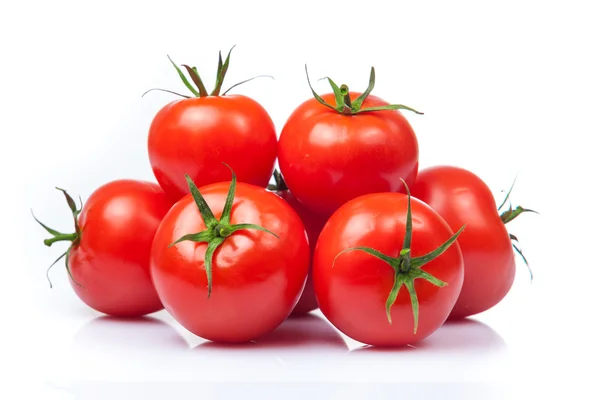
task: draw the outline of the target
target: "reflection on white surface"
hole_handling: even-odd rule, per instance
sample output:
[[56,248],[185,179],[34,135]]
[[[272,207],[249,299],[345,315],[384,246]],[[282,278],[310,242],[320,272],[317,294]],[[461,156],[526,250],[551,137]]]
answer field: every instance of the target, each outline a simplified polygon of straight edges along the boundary
[[52,376],[61,380],[49,379],[40,398],[78,400],[115,399],[168,399],[187,398],[195,392],[201,399],[254,398],[317,399],[373,399],[394,398],[445,399],[509,399],[507,384],[511,363],[504,340],[490,327],[476,320],[448,323],[422,343],[400,349],[379,349],[359,344],[342,335],[318,313],[305,317],[289,319],[273,332],[254,342],[241,345],[224,345],[202,340],[186,332],[163,311],[151,317],[123,320],[107,317],[99,317],[84,323],[61,352],[66,356],[60,361],[64,369]]
[[[387,382],[443,382],[452,383],[467,382],[505,383],[509,379],[511,360],[504,340],[490,327],[476,320],[466,320],[458,322],[448,322],[432,335],[414,346],[408,346],[393,351],[369,346],[359,346],[349,353],[353,364],[361,366],[360,368],[348,368],[345,376],[353,381],[368,382],[372,380]],[[483,384],[480,388],[489,387]],[[469,387],[459,385],[455,387]]]
[[125,319],[106,316],[101,316],[86,323],[75,335],[72,342],[72,351],[83,354],[90,351],[109,352],[121,351],[136,352],[152,352],[167,347],[172,351],[176,349],[182,349],[187,347],[187,343],[171,325],[157,318],[147,317]]
[[[417,345],[393,350],[363,346],[343,336],[319,314],[289,319],[269,335],[250,343],[239,345],[226,345],[200,340],[190,340],[176,323],[163,313],[155,317],[126,320],[100,317],[87,322],[74,336],[67,352],[72,370],[67,373],[69,381],[63,386],[50,385],[47,390],[59,391],[83,399],[110,398],[133,398],[126,395],[160,398],[159,393],[169,393],[196,388],[218,399],[224,393],[249,395],[255,389],[259,392],[264,389],[256,382],[276,383],[278,388],[293,388],[293,392],[308,394],[312,388],[321,388],[328,396],[317,398],[359,398],[351,395],[373,393],[373,388],[356,384],[403,382],[404,390],[427,391],[462,394],[458,398],[469,398],[470,393],[480,393],[478,398],[489,397],[489,393],[500,393],[498,384],[504,384],[510,364],[503,339],[489,326],[474,320],[446,324],[437,332]],[[300,382],[311,382],[310,387],[301,386]],[[481,382],[475,387],[468,382]],[[378,384],[382,391],[388,386]]]
[[[438,356],[444,353],[456,353],[467,354],[476,353],[480,356],[489,355],[498,355],[503,354],[507,347],[502,337],[487,325],[479,321],[472,319],[465,319],[463,320],[446,322],[443,326],[423,341],[412,346],[408,346],[399,350],[418,352],[422,355],[427,354],[432,354]],[[392,353],[388,350],[369,346],[364,346],[353,351],[364,351],[384,353]]]
[[[108,317],[100,317],[85,324],[73,338],[69,353],[75,368],[70,375],[74,380],[163,381],[184,381],[189,380],[220,381],[285,379],[294,370],[306,370],[318,376],[319,365],[323,366],[339,357],[344,357],[349,350],[342,336],[323,318],[313,315],[289,319],[271,333],[253,342],[239,345],[225,345],[192,337],[187,341],[172,324],[157,318],[147,318],[120,320]],[[325,358],[327,362],[315,363],[315,357]]]
[[222,344],[214,342],[204,342],[197,346],[195,350],[206,352],[207,351],[216,351],[236,353],[247,353],[258,354],[268,352],[295,352],[300,349],[309,350],[314,350],[319,349],[324,351],[341,352],[347,352],[347,346],[343,338],[327,321],[322,318],[312,314],[290,318],[272,332],[256,340],[246,344],[232,345]]

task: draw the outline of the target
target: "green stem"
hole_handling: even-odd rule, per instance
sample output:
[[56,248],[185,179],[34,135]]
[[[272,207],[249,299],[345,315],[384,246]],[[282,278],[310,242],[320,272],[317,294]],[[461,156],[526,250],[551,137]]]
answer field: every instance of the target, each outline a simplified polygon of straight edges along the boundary
[[198,89],[199,97],[204,97],[208,96],[208,94],[199,74],[196,67],[191,67],[185,64],[181,66],[183,66]]
[[348,87],[345,83],[340,86],[341,95],[342,94],[345,106],[351,110],[352,110],[352,101],[350,96],[350,92]]
[[287,191],[288,189],[287,185],[284,180],[282,174],[276,168],[273,172],[273,176],[275,183],[273,184],[268,184],[267,188],[272,191]]
[[[220,50],[219,53],[218,65],[214,89],[209,94],[199,73],[197,67],[184,64],[182,66],[188,74],[189,78],[185,75],[183,70],[167,55],[170,62],[175,69],[179,77],[188,90],[192,93],[193,97],[197,97],[220,96],[225,77],[229,67],[231,53],[235,45],[229,51],[229,52],[224,62]],[[191,97],[170,90],[158,88],[154,88],[146,91],[142,96],[142,97],[150,91],[162,91],[177,95],[187,99]],[[221,95],[225,95],[230,90],[242,84],[253,80],[260,77],[274,77],[267,75],[261,75],[247,79],[232,86]]]
[[63,241],[68,241],[73,242],[77,239],[78,235],[76,233],[73,233],[69,234],[60,234],[50,238],[44,240],[44,244],[47,246],[51,246],[53,243]]
[[219,65],[220,67],[217,73],[216,83],[214,88],[210,95],[213,96],[219,96],[224,79],[229,67],[230,57],[232,51],[235,46],[235,44],[229,51],[224,63],[222,63],[221,54],[219,54]]
[[[501,204],[497,207],[499,212],[508,202],[508,210],[503,211],[500,215],[500,218],[505,225],[515,219],[520,215],[524,213],[534,213],[539,214],[537,211],[530,209],[523,208],[522,206],[518,206],[514,208],[512,204],[509,199],[515,185],[516,177],[515,177]],[[517,245],[519,242],[516,236],[510,233],[509,232],[509,236],[515,252],[522,258],[526,265],[528,269],[530,276],[530,281],[534,280],[531,268],[527,259],[523,253],[521,247]]]
[[192,93],[195,97],[199,97],[200,95],[198,91],[194,88],[186,77],[183,73],[183,72],[167,54],[168,59],[176,70],[180,78],[184,84]]
[[70,278],[74,283],[81,287],[84,287],[74,279],[70,269],[68,259],[69,261],[70,252],[79,245],[82,232],[78,222],[78,217],[81,212],[83,205],[80,197],[80,207],[78,208],[72,197],[68,194],[66,190],[57,187],[56,189],[62,192],[69,208],[70,208],[73,220],[75,232],[66,234],[53,229],[44,224],[39,220],[35,216],[32,211],[32,215],[35,221],[47,231],[52,237],[44,240],[45,246],[50,246],[54,243],[64,241],[69,241],[71,243],[67,250],[50,265],[47,269],[46,274],[50,286],[52,289],[52,283],[49,277],[49,271],[55,264],[63,258],[65,258],[65,267]]
[[400,290],[402,286],[405,282],[402,276],[399,272],[394,275],[394,281],[390,292],[386,301],[386,313],[387,319],[389,324],[392,325],[391,308],[395,302],[398,296]]
[[400,253],[399,257],[400,261],[399,272],[403,273],[407,273],[410,271],[411,267],[411,263],[410,248],[403,248]]
[[141,97],[143,97],[148,93],[154,91],[160,91],[176,95],[187,99],[191,98],[190,96],[184,95],[180,93],[166,89],[158,88],[152,88],[143,93]]
[[411,302],[411,306],[413,311],[413,334],[417,333],[419,314],[419,304],[417,294],[414,285],[414,280],[415,279],[411,280],[410,279],[406,281],[406,286],[408,290]]
[[500,217],[504,224],[506,224],[511,221],[518,217],[521,214],[527,212],[532,212],[537,214],[539,213],[535,211],[530,209],[526,209],[520,206],[517,206],[514,210],[511,205],[511,208],[508,210],[501,213]]
[[418,114],[422,115],[423,113],[413,108],[399,104],[393,104],[381,106],[362,108],[363,103],[367,99],[374,87],[375,83],[375,70],[372,66],[369,80],[369,84],[366,90],[358,97],[353,102],[350,97],[350,91],[347,85],[338,86],[331,78],[326,77],[333,91],[336,101],[335,107],[326,102],[323,98],[316,93],[311,84],[308,75],[307,67],[305,66],[308,83],[311,91],[315,99],[321,104],[336,111],[341,114],[349,116],[365,112],[371,112],[391,110],[405,110],[414,112]]
[[412,233],[412,227],[411,194],[406,182],[403,182],[405,186],[408,199],[407,204],[405,230],[402,249],[397,257],[389,256],[373,248],[362,246],[357,246],[348,248],[338,253],[333,262],[334,266],[339,257],[348,252],[353,251],[362,251],[388,264],[394,271],[394,281],[386,302],[386,313],[389,324],[392,324],[391,312],[391,308],[396,301],[401,288],[404,284],[409,292],[413,313],[413,332],[416,334],[418,326],[419,310],[419,304],[417,294],[414,284],[415,279],[424,279],[433,285],[440,287],[447,286],[447,283],[435,277],[422,269],[424,265],[435,259],[445,252],[456,240],[465,227],[464,226],[448,240],[441,244],[438,248],[423,256],[413,258],[411,255]]
[[204,258],[204,265],[207,279],[208,291],[208,298],[210,298],[213,290],[213,271],[214,255],[216,251],[225,241],[229,237],[236,232],[242,230],[256,230],[265,232],[273,235],[278,238],[280,237],[273,232],[261,226],[249,223],[231,224],[231,215],[235,198],[235,193],[237,182],[236,175],[229,165],[223,163],[231,172],[232,178],[224,206],[222,211],[220,220],[216,218],[213,212],[206,202],[200,191],[191,178],[186,173],[185,178],[188,184],[188,187],[202,219],[206,227],[204,231],[186,234],[182,236],[167,247],[173,247],[184,241],[190,241],[198,243],[207,243],[208,245]]

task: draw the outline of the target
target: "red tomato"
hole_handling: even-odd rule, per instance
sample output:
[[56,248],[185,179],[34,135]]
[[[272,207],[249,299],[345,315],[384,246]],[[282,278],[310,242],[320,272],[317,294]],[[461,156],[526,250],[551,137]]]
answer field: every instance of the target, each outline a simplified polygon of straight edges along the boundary
[[460,232],[454,234],[446,222],[426,204],[416,199],[410,200],[412,217],[407,216],[409,204],[407,195],[396,193],[380,193],[361,196],[346,203],[335,212],[325,225],[318,240],[314,256],[313,273],[315,291],[321,311],[331,323],[350,338],[367,344],[381,346],[399,346],[417,342],[430,335],[444,323],[459,295],[463,280],[463,262],[459,246],[453,243]]
[[57,241],[72,241],[71,247],[62,255],[67,257],[66,261],[72,287],[81,300],[93,309],[106,314],[121,317],[135,317],[155,312],[163,308],[152,282],[149,269],[150,251],[153,238],[161,220],[172,204],[159,186],[153,183],[133,180],[118,180],[103,185],[93,192],[81,210],[76,209],[75,201],[63,190],[74,216],[76,233],[63,234],[41,225],[55,237],[44,241],[48,246]]
[[329,215],[345,202],[363,194],[379,192],[402,192],[404,188],[401,178],[411,186],[417,174],[419,150],[415,133],[406,119],[397,109],[413,109],[398,105],[391,105],[383,100],[369,94],[374,84],[374,70],[366,97],[355,92],[348,92],[344,84],[341,89],[332,83],[335,92],[307,100],[298,107],[287,120],[280,136],[278,147],[279,166],[291,192],[302,203],[314,211]]
[[450,166],[437,166],[421,170],[413,187],[413,195],[427,203],[443,217],[454,230],[466,223],[466,228],[458,240],[464,257],[465,275],[462,291],[449,318],[462,318],[482,312],[489,309],[500,302],[510,290],[515,276],[515,262],[512,242],[503,220],[511,220],[522,212],[529,211],[520,207],[500,217],[493,195],[487,185],[477,176],[471,172],[461,168]]
[[[148,138],[148,150],[150,162],[154,173],[160,185],[175,202],[186,194],[188,190],[184,175],[188,173],[198,186],[229,180],[228,170],[221,167],[223,163],[227,163],[237,172],[240,181],[264,187],[268,184],[275,163],[277,148],[277,138],[274,124],[267,112],[259,103],[248,97],[240,95],[219,95],[222,82],[229,64],[229,56],[219,70],[220,81],[210,95],[205,90],[195,90],[176,66],[180,76],[195,96],[171,102],[160,110],[151,123]],[[199,75],[192,69],[186,66],[194,82],[201,82]]]
[[200,193],[188,177],[191,193],[176,203],[163,220],[156,234],[152,249],[151,269],[154,282],[160,297],[168,312],[189,331],[208,340],[223,342],[245,342],[259,337],[273,330],[287,318],[298,301],[306,280],[309,260],[309,247],[302,221],[290,206],[277,195],[257,186],[242,183],[236,184],[235,175],[232,183],[222,182],[203,187]]
[[287,188],[280,174],[276,171],[274,173],[276,184],[269,188],[286,201],[297,213],[300,217],[307,233],[310,249],[311,265],[308,270],[307,281],[302,294],[291,315],[296,316],[303,315],[318,308],[318,305],[314,294],[314,290],[312,280],[312,259],[317,240],[322,228],[327,220],[327,218],[308,209],[293,196]]

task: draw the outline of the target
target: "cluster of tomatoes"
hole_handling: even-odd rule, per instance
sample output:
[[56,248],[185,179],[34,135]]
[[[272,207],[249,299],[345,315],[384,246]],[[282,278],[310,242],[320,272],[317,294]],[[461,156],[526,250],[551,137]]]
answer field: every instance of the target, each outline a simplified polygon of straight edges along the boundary
[[152,120],[148,137],[149,160],[158,183],[124,179],[103,184],[80,207],[66,191],[61,189],[72,212],[75,232],[66,234],[53,230],[36,219],[52,236],[43,243],[71,242],[64,256],[71,285],[82,301],[97,311],[119,317],[142,316],[165,308],[184,328],[209,341],[246,342],[268,334],[289,317],[319,309],[334,326],[353,339],[370,345],[395,346],[418,342],[435,331],[449,318],[462,318],[485,311],[500,302],[511,288],[515,274],[516,237],[508,233],[505,224],[529,209],[510,207],[500,214],[493,197],[485,183],[473,173],[457,167],[443,166],[419,169],[418,138],[400,110],[421,113],[407,106],[389,103],[372,95],[376,75],[372,68],[367,91],[358,94],[328,78],[333,92],[320,97],[308,83],[313,94],[290,115],[279,136],[267,111],[252,98],[220,91],[231,59],[220,55],[215,88],[208,92],[196,68],[171,62],[192,96],[170,92],[183,97],[164,106]]

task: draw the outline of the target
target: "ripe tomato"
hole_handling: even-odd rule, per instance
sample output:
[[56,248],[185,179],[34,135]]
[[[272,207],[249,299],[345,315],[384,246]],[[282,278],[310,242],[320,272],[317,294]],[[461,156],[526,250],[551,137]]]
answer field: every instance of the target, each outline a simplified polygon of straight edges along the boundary
[[184,175],[189,174],[196,184],[201,186],[230,179],[227,170],[221,167],[223,162],[229,164],[238,172],[240,181],[264,187],[268,184],[275,163],[277,148],[277,138],[274,124],[267,112],[259,103],[248,97],[241,95],[219,95],[221,86],[229,64],[229,54],[223,65],[219,54],[219,69],[216,87],[209,95],[204,87],[196,69],[185,66],[199,90],[194,89],[178,67],[173,63],[183,81],[192,92],[194,96],[171,102],[162,108],[154,118],[149,129],[148,142],[149,159],[156,178],[161,186],[175,202],[188,193]]
[[259,337],[271,331],[288,317],[298,300],[305,284],[309,260],[309,247],[302,221],[290,206],[277,195],[257,186],[236,182],[235,173],[230,185],[227,181],[203,187],[200,192],[188,176],[187,178],[191,193],[176,203],[163,220],[156,234],[152,248],[151,271],[157,291],[167,311],[190,332],[209,340],[223,342],[245,342]]
[[106,184],[95,190],[81,209],[77,209],[76,204],[67,192],[61,189],[73,214],[76,233],[64,234],[56,231],[39,222],[53,237],[44,241],[47,246],[59,241],[72,241],[71,246],[56,262],[65,257],[71,285],[78,296],[85,304],[98,311],[109,315],[121,317],[135,317],[155,312],[163,308],[151,280],[149,264],[152,240],[161,220],[173,204],[157,184],[133,180],[118,180]]
[[313,277],[316,296],[321,310],[328,320],[347,336],[367,344],[381,346],[399,346],[420,341],[438,329],[446,320],[460,292],[463,280],[463,261],[459,246],[454,243],[462,229],[454,235],[446,222],[439,215],[423,202],[400,193],[379,193],[360,196],[346,203],[337,210],[326,223],[320,235],[316,246],[313,268]]
[[450,166],[436,166],[420,170],[413,188],[413,195],[427,203],[443,217],[454,230],[465,223],[467,228],[458,240],[464,258],[465,276],[462,291],[450,315],[453,319],[467,317],[487,310],[500,302],[510,290],[515,276],[515,263],[512,240],[517,238],[508,234],[505,224],[523,212],[532,211],[521,207],[507,211],[500,216],[493,195],[487,185],[477,176],[471,172],[461,168]]
[[291,192],[299,201],[314,211],[329,215],[345,202],[360,195],[378,192],[400,192],[404,189],[401,179],[412,185],[418,170],[418,143],[412,128],[404,116],[397,109],[416,110],[400,105],[392,105],[379,98],[369,95],[374,85],[375,76],[372,68],[369,86],[365,93],[350,92],[345,85],[340,88],[329,79],[333,92],[320,97],[313,91],[315,97],[304,102],[289,117],[281,133],[278,146],[279,166]]
[[297,213],[300,217],[307,233],[310,249],[310,258],[311,260],[308,272],[306,284],[300,298],[291,315],[296,316],[303,315],[318,308],[318,305],[314,294],[314,290],[312,280],[312,260],[317,240],[322,228],[327,220],[327,218],[308,209],[293,196],[288,189],[281,175],[278,171],[274,171],[275,185],[269,186],[269,189],[273,191],[287,202]]

